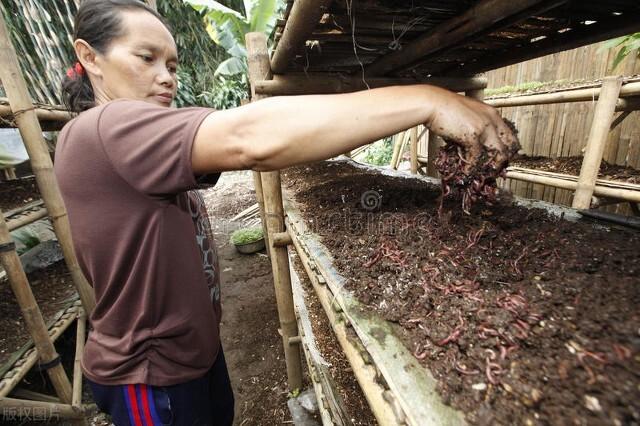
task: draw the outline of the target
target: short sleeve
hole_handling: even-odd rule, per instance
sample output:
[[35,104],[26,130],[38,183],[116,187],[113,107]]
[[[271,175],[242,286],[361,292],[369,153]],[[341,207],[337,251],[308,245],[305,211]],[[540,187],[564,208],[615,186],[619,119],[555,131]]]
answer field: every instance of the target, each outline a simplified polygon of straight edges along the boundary
[[98,133],[105,153],[117,173],[131,186],[138,191],[154,197],[167,197],[197,187],[197,182],[192,169],[191,152],[196,133],[203,119],[215,110],[204,108],[187,108],[179,109],[163,107],[141,101],[124,100],[112,102],[105,106],[98,121]]

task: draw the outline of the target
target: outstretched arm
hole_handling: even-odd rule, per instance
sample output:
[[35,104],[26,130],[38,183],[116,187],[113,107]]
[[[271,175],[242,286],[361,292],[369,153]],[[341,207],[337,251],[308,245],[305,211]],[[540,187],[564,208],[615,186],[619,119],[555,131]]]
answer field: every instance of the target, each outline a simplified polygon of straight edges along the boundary
[[192,161],[194,172],[199,174],[217,171],[248,169],[263,171],[279,169],[298,164],[329,158],[419,124],[424,124],[437,134],[455,141],[464,146],[468,161],[475,162],[479,158],[482,144],[495,153],[497,164],[505,160],[506,148],[515,142],[515,137],[493,108],[482,103],[433,86],[422,85],[388,87],[347,94],[279,97],[268,98],[245,106],[209,115],[200,126],[193,146]]

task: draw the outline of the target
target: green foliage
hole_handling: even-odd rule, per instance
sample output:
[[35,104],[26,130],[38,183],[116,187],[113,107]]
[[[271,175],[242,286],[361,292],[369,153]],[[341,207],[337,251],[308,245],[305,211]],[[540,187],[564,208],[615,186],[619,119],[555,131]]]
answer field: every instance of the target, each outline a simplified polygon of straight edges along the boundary
[[263,231],[261,227],[254,228],[240,229],[233,232],[230,239],[233,245],[240,245],[252,243],[260,240],[264,238]]
[[180,60],[178,72],[178,93],[176,99],[177,107],[192,106],[196,105],[214,107],[206,96],[201,96],[204,92],[213,91],[217,83],[214,74],[215,70],[224,59],[226,55],[223,49],[211,42],[203,22],[203,15],[187,5],[173,0],[160,0],[157,5],[159,11],[167,21],[172,30],[178,49]]
[[12,238],[21,243],[24,246],[17,250],[18,256],[28,251],[32,248],[40,244],[40,240],[37,234],[32,230],[27,227],[14,230],[11,234]]
[[278,13],[284,5],[282,0],[244,0],[244,12],[232,9],[217,1],[211,0],[183,0],[204,16],[207,30],[212,40],[226,51],[229,57],[219,65],[214,76],[226,76],[247,75],[247,54],[245,44],[245,35],[250,32],[263,32],[268,35],[272,32],[276,22]]
[[363,161],[369,164],[381,166],[383,165],[387,165],[390,163],[393,153],[393,138],[389,137],[379,141],[375,142],[364,152],[364,156]]
[[613,61],[611,71],[615,70],[620,63],[630,54],[635,50],[637,55],[640,57],[640,32],[616,38],[605,42],[599,50],[600,51],[606,50],[614,48],[619,48],[619,49]]
[[33,99],[39,103],[60,104],[62,100],[60,89],[66,70],[72,63],[75,57],[72,47],[71,39],[73,20],[76,11],[75,2],[62,0],[0,0],[0,17],[4,17],[6,23],[23,72]]
[[525,82],[518,85],[508,85],[496,88],[485,89],[485,96],[490,97],[506,94],[515,94],[529,92],[541,91],[555,89],[562,87],[565,88],[583,84],[587,81],[583,79],[570,80],[566,79],[561,79],[552,81],[542,82],[537,81]]
[[215,79],[215,85],[213,90],[201,93],[198,97],[201,98],[201,103],[208,105],[216,109],[221,110],[236,107],[240,105],[242,99],[248,98],[248,85],[245,76],[236,76],[228,77],[220,76]]

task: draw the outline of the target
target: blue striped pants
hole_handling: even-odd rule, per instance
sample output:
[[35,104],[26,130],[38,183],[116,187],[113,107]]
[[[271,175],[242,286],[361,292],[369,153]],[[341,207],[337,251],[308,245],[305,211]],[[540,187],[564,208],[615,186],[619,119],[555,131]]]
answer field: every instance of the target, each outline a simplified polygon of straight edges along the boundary
[[178,426],[231,426],[234,418],[234,398],[223,353],[221,348],[217,358],[211,369],[202,377],[185,383],[163,387],[140,384],[114,385],[103,385],[87,380],[93,393],[94,399],[100,410],[110,415],[115,426],[161,426],[165,425]]

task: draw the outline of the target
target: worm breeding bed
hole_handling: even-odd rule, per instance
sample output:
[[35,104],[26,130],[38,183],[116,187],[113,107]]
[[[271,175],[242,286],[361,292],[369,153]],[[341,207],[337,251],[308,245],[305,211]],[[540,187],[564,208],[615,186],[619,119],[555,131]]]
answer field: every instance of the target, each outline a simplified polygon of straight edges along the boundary
[[[436,182],[421,178],[395,177],[339,160],[290,169],[284,173],[284,184],[305,227],[305,234],[318,239],[330,255],[326,259],[340,276],[340,300],[354,300],[351,314],[384,320],[385,328],[402,340],[413,362],[424,367],[421,371],[408,369],[401,353],[386,362],[402,364],[403,374],[432,380],[440,402],[457,409],[470,424],[637,424],[640,418],[640,234],[625,229],[610,229],[577,220],[571,210],[548,206],[548,210],[524,205],[502,195],[492,207],[480,201],[472,206],[470,216],[460,210],[460,198],[445,199],[443,209],[438,213],[440,191]],[[461,416],[437,407],[450,424],[464,423]],[[394,389],[397,394],[427,392],[426,388]],[[377,343],[381,352],[389,341],[386,335]],[[391,372],[392,365],[377,366]]]

